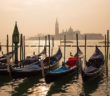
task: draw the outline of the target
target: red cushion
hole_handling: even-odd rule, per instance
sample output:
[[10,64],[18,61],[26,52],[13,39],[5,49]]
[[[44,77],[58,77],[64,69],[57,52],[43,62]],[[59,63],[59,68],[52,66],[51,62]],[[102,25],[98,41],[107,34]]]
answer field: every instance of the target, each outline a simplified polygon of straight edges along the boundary
[[76,58],[70,57],[67,62],[67,65],[71,67],[75,66],[77,62],[78,59]]

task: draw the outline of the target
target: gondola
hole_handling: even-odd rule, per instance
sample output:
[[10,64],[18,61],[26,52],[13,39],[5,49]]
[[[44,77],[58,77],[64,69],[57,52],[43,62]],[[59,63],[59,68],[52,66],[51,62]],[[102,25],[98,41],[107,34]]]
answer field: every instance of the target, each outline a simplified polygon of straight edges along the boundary
[[33,56],[28,56],[24,59],[26,60],[22,60],[18,62],[21,63],[23,62],[24,65],[31,64],[38,61],[41,55],[42,56],[44,54],[46,54],[46,47],[44,47],[44,49],[37,55],[34,54]]
[[97,46],[96,47],[95,52],[94,53],[86,63],[84,68],[80,68],[82,69],[82,78],[83,82],[91,81],[96,78],[97,78],[102,75],[102,74],[104,70],[104,56],[102,52],[101,52]]
[[4,54],[0,57],[0,62],[2,63],[6,63],[7,61],[6,56],[8,55],[10,59],[11,58],[12,58],[13,55],[15,51],[11,52],[6,53],[8,54]]
[[[39,61],[33,64],[27,65],[22,68],[17,68],[19,67],[15,68],[10,67],[10,72],[12,77],[15,78],[27,77],[36,76],[40,74],[41,76],[42,71],[41,62],[39,59]],[[44,65],[44,71],[48,70],[49,68],[53,69],[59,66],[58,65],[58,64],[62,56],[62,53],[60,48],[59,48],[56,54],[50,57],[51,58],[50,59],[49,58],[49,57],[47,57],[42,61]],[[49,61],[50,60],[50,63],[49,65]],[[50,67],[48,66],[50,65]]]
[[71,76],[75,76],[75,75],[77,71],[77,64],[80,63],[81,63],[81,57],[80,57],[82,54],[81,50],[78,48],[78,56],[76,53],[75,55],[70,57],[67,61],[67,62],[62,64],[62,66],[54,70],[50,71],[45,74],[45,82],[48,83],[54,82],[58,80],[59,79],[64,79],[66,77],[67,80],[69,75],[69,78]]
[[[43,56],[41,55],[46,54],[46,47],[44,47],[44,50],[43,48],[42,52],[37,55],[33,55],[32,57],[28,56],[27,57],[25,60],[19,61],[18,65],[14,64],[10,65],[13,67],[19,67],[20,63],[23,63],[24,66],[27,65],[35,63],[39,61],[40,56]],[[6,55],[2,56],[2,59],[4,57],[6,61],[4,62],[0,62],[0,75],[4,75],[8,73],[7,70],[8,65],[6,56],[8,55],[10,59],[12,55],[12,52],[10,52]],[[29,57],[31,58],[28,58]]]
[[3,55],[3,56],[0,57],[0,76],[2,73],[7,74],[7,64],[8,66],[7,61],[7,57],[8,55],[9,59],[11,59],[13,54],[14,54],[15,51],[11,52],[7,52],[9,53]]

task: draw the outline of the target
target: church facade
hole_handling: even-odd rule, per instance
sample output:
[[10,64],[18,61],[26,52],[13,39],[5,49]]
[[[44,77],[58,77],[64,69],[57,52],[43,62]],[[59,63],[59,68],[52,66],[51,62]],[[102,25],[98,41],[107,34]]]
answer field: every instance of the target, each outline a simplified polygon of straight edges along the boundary
[[76,35],[77,33],[80,38],[81,40],[82,38],[82,34],[81,36],[79,29],[78,31],[74,31],[70,25],[70,28],[68,30],[64,31],[64,29],[60,34],[59,31],[59,24],[57,19],[56,18],[55,29],[55,33],[54,38],[57,40],[65,38],[64,37],[64,35],[66,35],[66,39],[71,40],[76,39]]
[[[78,34],[78,36],[79,40],[83,40],[85,36],[85,34],[81,34],[79,30],[75,30],[75,32],[70,25],[70,28],[69,29],[64,31],[64,30],[61,32],[59,32],[59,24],[57,19],[56,18],[55,27],[55,34],[53,35],[48,34],[52,37],[54,37],[55,40],[59,40],[62,39],[63,41],[64,35],[66,35],[66,39],[69,40],[76,40],[76,34]],[[104,36],[102,34],[98,33],[87,33],[86,35],[88,40],[100,40],[104,39]],[[40,36],[34,37],[29,38],[32,40],[36,40],[40,38],[38,37],[40,37],[41,40],[45,40],[45,36],[43,35]],[[46,34],[46,36],[47,36],[47,35]]]

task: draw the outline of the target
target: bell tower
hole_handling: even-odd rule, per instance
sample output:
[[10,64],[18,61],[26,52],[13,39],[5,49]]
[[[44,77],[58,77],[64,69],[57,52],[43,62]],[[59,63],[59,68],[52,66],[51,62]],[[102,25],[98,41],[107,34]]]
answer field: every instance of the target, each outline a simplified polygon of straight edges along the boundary
[[55,35],[59,35],[59,27],[58,20],[56,18],[55,29]]

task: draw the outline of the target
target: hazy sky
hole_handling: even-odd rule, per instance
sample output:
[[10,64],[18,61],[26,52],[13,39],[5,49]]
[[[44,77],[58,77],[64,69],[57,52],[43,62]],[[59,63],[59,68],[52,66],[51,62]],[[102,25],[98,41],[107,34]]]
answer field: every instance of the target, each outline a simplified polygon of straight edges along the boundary
[[67,29],[71,26],[73,29],[74,30],[80,30],[82,34],[83,33],[105,33],[107,29],[110,29],[110,0],[0,0],[0,38],[6,37],[6,34],[12,34],[14,26],[15,21],[19,22],[18,23],[19,31],[27,36],[33,36],[39,34],[37,33],[49,34],[47,33],[54,34],[55,26],[54,24],[56,20],[56,18],[58,18],[60,30],[61,33],[62,29],[66,30]]

